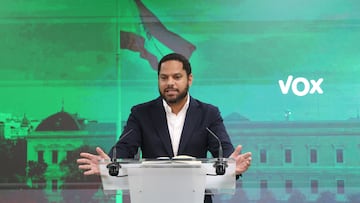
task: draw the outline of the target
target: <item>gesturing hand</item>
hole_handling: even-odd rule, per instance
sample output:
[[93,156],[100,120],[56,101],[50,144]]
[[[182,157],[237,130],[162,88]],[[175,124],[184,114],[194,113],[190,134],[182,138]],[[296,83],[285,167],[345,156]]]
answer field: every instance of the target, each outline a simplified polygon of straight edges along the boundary
[[240,145],[238,145],[234,151],[230,156],[229,158],[233,158],[236,162],[236,170],[235,168],[236,175],[240,175],[241,174],[247,170],[251,164],[251,152],[247,152],[243,154],[241,154],[242,146]]
[[80,153],[80,157],[83,157],[78,159],[77,160],[77,161],[79,169],[84,170],[84,175],[98,175],[100,174],[99,165],[99,161],[103,159],[110,159],[110,157],[99,147],[96,148],[97,155],[96,155],[89,153],[84,152]]

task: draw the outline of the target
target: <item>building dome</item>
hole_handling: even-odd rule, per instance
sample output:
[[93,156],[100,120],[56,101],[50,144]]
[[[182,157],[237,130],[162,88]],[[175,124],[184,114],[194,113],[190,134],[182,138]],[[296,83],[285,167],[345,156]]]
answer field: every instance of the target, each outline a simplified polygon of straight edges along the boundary
[[224,118],[225,121],[248,121],[250,120],[246,117],[236,112],[232,113]]
[[78,121],[77,122],[77,118],[66,112],[62,111],[48,117],[39,124],[35,131],[76,131],[81,129],[81,128]]

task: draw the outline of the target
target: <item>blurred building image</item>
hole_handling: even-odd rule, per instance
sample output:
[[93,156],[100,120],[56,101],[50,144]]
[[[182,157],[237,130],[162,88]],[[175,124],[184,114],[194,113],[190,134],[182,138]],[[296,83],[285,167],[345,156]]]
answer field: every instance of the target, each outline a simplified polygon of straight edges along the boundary
[[[46,163],[48,167],[45,173],[46,181],[45,188],[49,201],[54,202],[61,202],[60,186],[62,185],[61,177],[65,175],[68,172],[60,170],[60,162],[66,158],[69,152],[84,145],[95,146],[100,146],[106,149],[114,143],[116,131],[116,127],[115,123],[98,123],[95,121],[87,121],[86,119],[80,118],[75,114],[71,114],[63,110],[47,117],[38,125],[36,129],[27,136],[27,161],[32,161],[40,163]],[[32,184],[29,179],[28,184]]]
[[250,200],[258,200],[264,191],[271,191],[278,201],[286,201],[295,190],[305,195],[307,201],[311,202],[315,202],[322,192],[329,192],[335,195],[338,202],[347,202],[347,196],[354,194],[359,194],[358,185],[360,178],[360,160],[358,156],[360,153],[360,120],[334,121],[317,121],[307,122],[295,121],[273,122],[253,122],[242,119],[237,121],[233,120],[225,120],[229,133],[232,137],[234,144],[242,144],[244,151],[251,151],[253,155],[252,165],[248,172],[244,175],[242,183],[240,186],[247,194]]

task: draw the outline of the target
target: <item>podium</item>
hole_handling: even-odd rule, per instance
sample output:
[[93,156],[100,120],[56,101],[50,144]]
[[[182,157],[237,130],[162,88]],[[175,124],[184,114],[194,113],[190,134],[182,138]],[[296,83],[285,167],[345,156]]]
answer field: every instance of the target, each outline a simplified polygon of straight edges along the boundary
[[232,159],[225,159],[227,163],[226,173],[223,175],[216,175],[214,164],[218,159],[194,159],[190,160],[184,159],[162,159],[150,160],[146,159],[140,160],[126,160],[122,159],[117,161],[120,165],[118,176],[110,176],[107,166],[110,162],[109,160],[101,160],[99,165],[100,167],[100,172],[104,193],[108,195],[114,195],[121,190],[123,194],[130,194],[131,203],[143,203],[147,202],[168,203],[182,203],[186,202],[193,203],[203,203],[205,194],[235,194],[235,181],[236,177],[235,170],[235,161]]

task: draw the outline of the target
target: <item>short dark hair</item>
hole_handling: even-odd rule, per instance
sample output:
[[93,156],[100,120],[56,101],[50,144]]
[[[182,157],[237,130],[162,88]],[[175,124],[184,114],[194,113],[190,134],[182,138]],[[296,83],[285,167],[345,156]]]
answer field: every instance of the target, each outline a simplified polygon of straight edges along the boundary
[[166,55],[159,61],[158,66],[158,75],[159,75],[161,67],[161,64],[167,61],[174,60],[181,62],[183,65],[183,69],[186,71],[187,75],[190,75],[191,73],[192,72],[190,63],[188,59],[184,56],[180,54],[176,53],[171,53],[167,55]]

